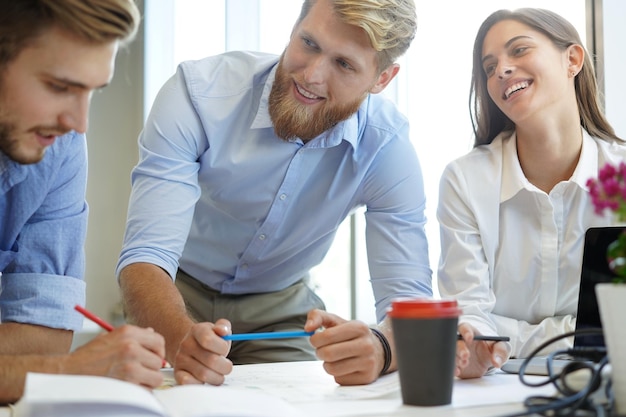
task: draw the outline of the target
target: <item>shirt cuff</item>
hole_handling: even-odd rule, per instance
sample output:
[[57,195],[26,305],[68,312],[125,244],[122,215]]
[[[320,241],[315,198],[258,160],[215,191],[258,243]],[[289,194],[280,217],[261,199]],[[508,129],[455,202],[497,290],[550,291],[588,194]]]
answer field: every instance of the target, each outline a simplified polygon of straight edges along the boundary
[[54,328],[76,331],[82,329],[83,317],[74,310],[75,304],[84,305],[85,301],[85,282],[77,278],[59,275],[26,273],[10,273],[0,276],[0,321],[5,322],[13,322],[38,325]]

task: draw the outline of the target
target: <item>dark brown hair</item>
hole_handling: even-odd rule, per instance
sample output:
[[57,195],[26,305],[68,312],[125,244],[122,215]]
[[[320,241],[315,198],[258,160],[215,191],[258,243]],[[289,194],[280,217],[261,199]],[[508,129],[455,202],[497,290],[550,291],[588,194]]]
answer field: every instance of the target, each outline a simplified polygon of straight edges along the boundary
[[[487,76],[483,70],[482,59],[482,52],[484,40],[491,27],[502,20],[514,20],[544,34],[561,50],[565,50],[570,46],[576,44],[584,48],[578,33],[572,24],[559,15],[549,10],[533,8],[523,8],[512,11],[508,10],[500,10],[493,13],[483,22],[478,31],[474,44],[472,78],[470,92],[470,112],[475,138],[474,146],[478,146],[491,143],[496,136],[503,131],[512,131],[515,127],[514,123],[499,109],[490,97],[487,90]],[[582,69],[575,77],[575,89],[581,124],[591,135],[602,139],[622,141],[616,134],[604,115],[600,104],[599,95],[593,64],[586,50]]]

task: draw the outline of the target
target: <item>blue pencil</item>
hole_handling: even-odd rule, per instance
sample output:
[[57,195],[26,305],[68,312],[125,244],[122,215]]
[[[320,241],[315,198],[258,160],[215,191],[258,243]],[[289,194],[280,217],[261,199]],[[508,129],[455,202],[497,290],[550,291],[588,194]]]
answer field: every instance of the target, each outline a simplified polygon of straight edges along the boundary
[[223,339],[233,341],[251,340],[268,339],[273,339],[290,338],[311,336],[315,331],[308,332],[304,331],[288,331],[286,332],[272,332],[250,333],[232,334],[223,336]]

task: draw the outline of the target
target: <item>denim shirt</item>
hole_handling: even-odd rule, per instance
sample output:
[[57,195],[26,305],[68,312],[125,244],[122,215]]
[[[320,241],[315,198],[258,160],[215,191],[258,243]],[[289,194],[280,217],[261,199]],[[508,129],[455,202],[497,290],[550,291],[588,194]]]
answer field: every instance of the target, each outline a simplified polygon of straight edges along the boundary
[[82,318],[72,310],[75,304],[84,304],[85,297],[84,268],[84,243],[86,235],[88,209],[85,199],[87,167],[86,141],[84,135],[71,132],[56,139],[55,143],[47,149],[44,157],[39,163],[23,165],[10,160],[4,153],[0,153],[0,315],[2,322],[15,322],[33,324],[55,328],[77,330],[82,327]]

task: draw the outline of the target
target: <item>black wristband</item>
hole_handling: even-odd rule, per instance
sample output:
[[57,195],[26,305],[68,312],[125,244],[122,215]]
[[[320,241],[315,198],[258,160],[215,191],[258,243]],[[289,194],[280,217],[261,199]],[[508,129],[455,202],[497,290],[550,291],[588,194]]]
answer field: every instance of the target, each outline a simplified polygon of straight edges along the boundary
[[384,363],[380,375],[386,374],[391,364],[392,355],[390,346],[388,341],[384,334],[380,331],[374,328],[370,328],[371,332],[379,339],[383,348],[384,358]]

